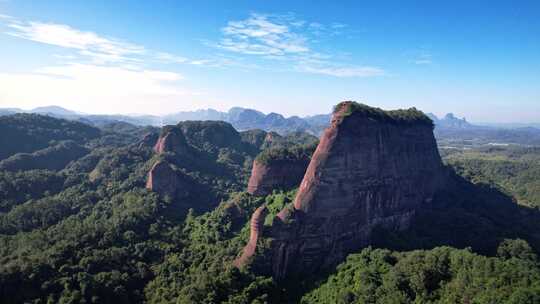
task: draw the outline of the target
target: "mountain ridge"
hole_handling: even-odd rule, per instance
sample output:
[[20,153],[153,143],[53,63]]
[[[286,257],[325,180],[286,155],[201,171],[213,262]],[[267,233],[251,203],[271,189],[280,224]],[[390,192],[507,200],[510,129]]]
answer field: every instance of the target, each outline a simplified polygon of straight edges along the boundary
[[[16,113],[33,113],[54,116],[61,118],[76,120],[86,120],[92,123],[98,124],[115,120],[131,123],[137,125],[150,125],[159,126],[169,124],[175,124],[181,121],[196,120],[220,120],[228,122],[240,130],[258,128],[257,125],[262,126],[259,128],[269,131],[284,131],[288,128],[293,127],[295,131],[304,131],[315,128],[325,127],[329,125],[332,113],[303,116],[294,115],[287,117],[277,112],[271,112],[267,114],[252,108],[237,107],[233,107],[226,111],[221,111],[210,108],[193,110],[194,111],[183,111],[162,115],[99,114],[88,114],[78,112],[54,105],[34,108],[30,110],[25,110],[18,108],[0,108],[0,115],[8,115]],[[464,118],[458,118],[452,113],[448,113],[441,119],[431,112],[426,115],[433,120],[436,125],[447,127],[457,127],[461,128],[480,127],[479,125],[474,125],[470,123]]]
[[[11,108],[0,108],[0,116],[12,115],[19,111],[26,113],[32,112],[45,111],[37,114],[50,116],[84,123],[99,128],[108,128],[111,124],[126,123],[136,126],[146,126],[161,127],[167,125],[174,125],[182,121],[223,121],[229,123],[238,131],[242,131],[258,129],[268,132],[274,132],[281,135],[286,135],[298,132],[304,132],[318,137],[322,135],[324,130],[330,123],[331,114],[322,114],[302,117],[296,116],[286,117],[278,113],[273,112],[266,114],[258,110],[239,107],[234,107],[225,112],[209,108],[192,111],[185,111],[161,116],[145,115],[140,116],[120,115],[88,115],[83,113],[64,115],[58,113],[74,113],[76,112],[54,106],[49,106],[28,111]],[[440,147],[447,148],[493,145],[512,145],[533,146],[540,145],[540,125],[522,125],[479,125],[471,123],[466,118],[459,118],[450,112],[441,118],[431,113],[425,114],[433,121],[435,128],[434,132]]]

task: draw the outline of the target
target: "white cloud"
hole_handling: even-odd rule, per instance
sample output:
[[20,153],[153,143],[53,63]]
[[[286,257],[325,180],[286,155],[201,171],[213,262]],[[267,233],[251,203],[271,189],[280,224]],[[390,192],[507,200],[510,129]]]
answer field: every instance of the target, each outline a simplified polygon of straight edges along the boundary
[[315,29],[323,29],[326,27],[320,23],[316,22],[313,22],[309,24],[309,27]]
[[255,55],[263,55],[282,56],[290,54],[309,52],[309,49],[306,44],[306,38],[300,34],[292,32],[290,26],[294,26],[298,27],[303,25],[303,23],[295,22],[291,23],[287,23],[276,18],[272,19],[268,15],[252,14],[248,19],[240,21],[230,21],[222,30],[225,36],[217,46],[230,51],[246,54]]
[[433,57],[431,53],[429,51],[425,50],[421,50],[416,56],[417,57],[413,60],[411,61],[415,64],[420,65],[429,65],[433,63],[432,58]]
[[300,70],[311,73],[318,74],[333,76],[338,77],[370,77],[381,76],[385,75],[385,70],[375,67],[364,66],[356,67],[332,67],[324,66],[320,67],[312,66],[300,66]]
[[78,50],[79,54],[93,58],[98,62],[120,62],[136,60],[135,56],[140,56],[146,52],[145,48],[141,46],[113,39],[105,38],[93,32],[77,30],[67,25],[53,23],[31,22],[26,23],[17,21],[12,21],[7,25],[11,30],[8,34],[12,36],[47,44],[65,48]]
[[413,62],[418,65],[428,65],[432,63],[432,60],[430,59],[416,59],[418,60],[414,60]]
[[71,64],[41,68],[29,73],[0,73],[0,82],[4,86],[0,93],[0,104],[13,105],[29,108],[45,104],[54,104],[87,112],[93,112],[98,108],[104,113],[121,113],[131,112],[135,109],[140,112],[149,113],[163,113],[167,109],[178,108],[178,103],[183,99],[195,94],[184,89],[177,82],[184,78],[178,73],[150,70],[134,70],[121,67],[102,66],[87,64]]
[[173,63],[184,63],[188,62],[188,59],[184,57],[178,56],[171,54],[163,52],[160,52],[156,54],[156,59],[166,62]]
[[332,23],[331,26],[334,29],[339,29],[346,28],[347,26],[346,24],[340,23],[334,22],[336,23]]
[[16,37],[63,48],[75,51],[70,55],[63,55],[64,57],[71,56],[75,59],[78,59],[72,54],[78,54],[80,63],[82,59],[90,59],[91,64],[110,65],[144,65],[150,62],[159,62],[177,64],[186,64],[202,66],[205,65],[214,67],[223,65],[216,60],[204,58],[191,59],[166,52],[150,50],[140,45],[123,41],[119,39],[106,37],[90,31],[83,31],[64,24],[37,22],[24,22],[9,16],[0,15],[0,20],[5,19],[9,30],[6,34]]
[[226,26],[222,28],[223,38],[213,46],[240,54],[257,56],[287,65],[297,71],[308,73],[320,74],[337,77],[371,77],[385,75],[383,69],[376,67],[362,66],[331,61],[333,55],[320,53],[309,46],[316,41],[310,37],[320,37],[324,35],[332,36],[339,35],[341,30],[345,29],[348,25],[335,22],[329,25],[325,25],[317,22],[309,22],[295,19],[294,15],[275,15],[251,14],[247,19],[239,21],[229,21]]
[[16,37],[59,47],[66,51],[50,55],[64,63],[34,69],[33,71],[22,73],[14,73],[0,72],[0,82],[2,86],[0,93],[0,104],[31,108],[45,104],[53,104],[91,113],[98,109],[103,113],[140,111],[148,113],[160,113],[172,108],[179,108],[178,102],[198,94],[184,88],[179,82],[184,77],[178,73],[147,68],[156,61],[174,63],[202,65],[208,63],[200,59],[196,61],[168,53],[149,50],[143,46],[127,42],[114,38],[108,38],[89,31],[83,31],[64,24],[36,22],[25,22],[12,18],[3,17],[9,30],[7,34]]
[[13,20],[15,19],[11,16],[3,14],[0,14],[0,19],[9,20]]

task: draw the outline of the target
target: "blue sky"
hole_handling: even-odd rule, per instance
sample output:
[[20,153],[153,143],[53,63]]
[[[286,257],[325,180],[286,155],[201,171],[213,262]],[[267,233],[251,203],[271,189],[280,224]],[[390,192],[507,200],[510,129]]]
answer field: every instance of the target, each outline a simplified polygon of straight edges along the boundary
[[0,0],[0,107],[17,107],[26,108],[54,104],[86,113],[126,113],[159,114],[210,107],[225,110],[233,106],[241,106],[288,115],[306,115],[329,112],[332,106],[342,100],[355,100],[387,109],[413,107],[438,114],[451,112],[477,122],[540,122],[540,1],[347,1],[197,1],[46,1]]

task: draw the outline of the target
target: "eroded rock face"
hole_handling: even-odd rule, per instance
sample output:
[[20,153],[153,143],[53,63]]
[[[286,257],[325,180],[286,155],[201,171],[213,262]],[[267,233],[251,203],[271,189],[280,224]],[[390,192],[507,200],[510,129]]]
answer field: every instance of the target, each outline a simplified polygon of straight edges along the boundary
[[406,229],[416,209],[430,202],[434,194],[444,181],[444,172],[433,134],[433,124],[418,111],[385,112],[367,107],[355,111],[356,103],[341,103],[336,109],[330,127],[326,129],[314,154],[301,184],[293,206],[285,208],[275,219],[267,237],[271,238],[272,271],[275,278],[282,278],[292,273],[308,273],[327,266],[335,265],[344,259],[346,255],[369,244],[372,230],[379,225],[389,229]]
[[155,147],[156,142],[159,140],[159,135],[156,133],[147,133],[137,144],[139,148],[150,147]]
[[261,206],[255,210],[251,218],[250,225],[250,238],[248,244],[244,248],[242,253],[240,257],[235,260],[234,265],[238,267],[246,264],[250,258],[254,255],[257,248],[257,243],[259,238],[262,234],[265,218],[267,214],[267,210],[265,206]]
[[166,152],[181,152],[187,150],[188,146],[184,134],[179,129],[175,128],[170,128],[163,131],[156,143],[154,147],[154,151],[159,154]]
[[300,159],[275,161],[271,163],[264,163],[254,160],[251,175],[248,184],[247,192],[254,195],[263,196],[270,194],[276,189],[282,189],[286,190],[294,187],[300,184],[309,163],[309,159],[308,157]]
[[183,197],[188,195],[189,183],[179,173],[174,170],[168,162],[161,160],[154,164],[148,174],[146,188],[156,192],[163,196],[176,197]]

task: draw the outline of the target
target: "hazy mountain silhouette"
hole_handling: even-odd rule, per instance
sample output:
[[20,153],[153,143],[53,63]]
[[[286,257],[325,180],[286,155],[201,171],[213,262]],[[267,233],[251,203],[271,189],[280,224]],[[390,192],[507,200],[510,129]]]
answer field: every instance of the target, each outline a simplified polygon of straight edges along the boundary
[[[96,115],[80,113],[57,106],[52,105],[28,110],[24,110],[16,108],[0,108],[0,116],[18,113],[37,113],[65,119],[80,121],[98,127],[117,122],[124,122],[141,126],[153,126],[174,125],[181,121],[201,120],[224,121],[229,123],[239,130],[259,129],[284,134],[295,132],[306,132],[319,136],[329,124],[331,115],[324,114],[302,117],[294,116],[286,117],[278,113],[272,113],[266,114],[254,109],[235,107],[226,112],[209,108],[192,111],[182,111],[161,116],[151,115]],[[426,113],[435,123],[435,133],[437,138],[449,138],[463,140],[471,140],[482,143],[498,142],[524,144],[533,144],[540,143],[540,129],[519,124],[519,128],[494,124],[489,126],[471,124],[464,118],[459,118],[450,112],[441,118],[431,113]]]

